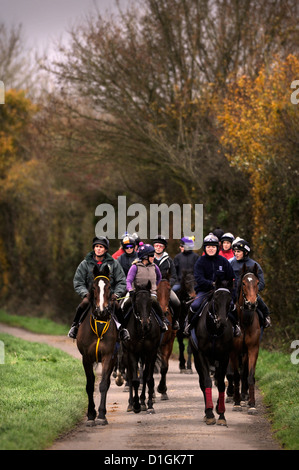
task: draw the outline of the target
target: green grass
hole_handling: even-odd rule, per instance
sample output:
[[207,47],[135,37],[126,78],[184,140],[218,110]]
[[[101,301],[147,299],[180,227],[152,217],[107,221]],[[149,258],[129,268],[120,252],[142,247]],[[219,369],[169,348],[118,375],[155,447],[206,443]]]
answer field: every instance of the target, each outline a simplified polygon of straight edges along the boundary
[[67,335],[69,330],[69,326],[59,324],[51,320],[44,318],[28,317],[9,314],[4,311],[5,310],[0,310],[0,322],[4,323],[11,326],[23,328],[27,330],[35,333],[53,335]]
[[0,340],[4,342],[5,358],[5,364],[0,364],[0,381],[1,385],[0,406],[0,450],[31,450],[48,448],[58,436],[70,430],[84,415],[87,403],[85,388],[85,377],[81,363],[58,349],[42,344],[28,342],[0,332]]
[[276,436],[285,449],[292,450],[299,450],[299,365],[292,364],[290,354],[285,354],[278,352],[269,352],[265,350],[260,350],[257,366],[256,375],[258,386],[263,395],[264,402],[269,408],[269,416]]

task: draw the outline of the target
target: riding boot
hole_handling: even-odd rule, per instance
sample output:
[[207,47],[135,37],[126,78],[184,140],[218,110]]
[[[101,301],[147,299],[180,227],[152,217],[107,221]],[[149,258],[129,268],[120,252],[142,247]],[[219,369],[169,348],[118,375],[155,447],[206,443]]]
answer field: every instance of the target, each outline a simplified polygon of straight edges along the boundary
[[121,308],[116,308],[115,311],[115,315],[117,320],[120,325],[119,329],[118,330],[119,340],[124,342],[130,340],[130,336],[129,332],[124,326],[124,316],[122,311]]
[[88,297],[84,297],[84,298],[77,308],[75,316],[73,322],[69,331],[68,336],[69,337],[73,339],[76,339],[79,327],[85,318],[90,306]]
[[192,325],[192,319],[194,316],[196,312],[193,311],[191,307],[190,307],[188,311],[188,313],[185,319],[185,324],[183,334],[187,337],[189,337],[191,333]]
[[165,316],[158,302],[155,297],[151,297],[153,298],[153,307],[155,311],[160,318],[161,319],[161,323],[160,327],[163,332],[167,331],[168,329]]
[[172,319],[172,329],[176,331],[180,328],[178,320],[180,312],[181,306],[180,302],[174,291],[171,291],[169,305],[171,306],[173,314]]
[[268,307],[259,294],[257,299],[258,301],[258,307],[257,305],[258,310],[262,313],[263,319],[263,327],[266,328],[270,327],[271,325],[270,313]]
[[237,312],[236,306],[233,302],[231,304],[231,308],[228,314],[229,320],[231,321],[233,329],[234,337],[238,337],[240,336],[242,332],[239,324],[239,320]]

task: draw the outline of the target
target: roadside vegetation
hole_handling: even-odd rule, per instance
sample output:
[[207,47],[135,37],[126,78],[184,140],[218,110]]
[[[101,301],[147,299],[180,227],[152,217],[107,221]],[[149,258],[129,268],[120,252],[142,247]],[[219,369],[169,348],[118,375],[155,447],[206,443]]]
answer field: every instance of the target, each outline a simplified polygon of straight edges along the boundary
[[0,399],[0,450],[34,450],[47,448],[61,435],[70,430],[83,418],[86,407],[85,378],[81,363],[60,350],[43,344],[28,342],[0,332],[0,340],[5,344],[5,364],[0,365],[1,394]]

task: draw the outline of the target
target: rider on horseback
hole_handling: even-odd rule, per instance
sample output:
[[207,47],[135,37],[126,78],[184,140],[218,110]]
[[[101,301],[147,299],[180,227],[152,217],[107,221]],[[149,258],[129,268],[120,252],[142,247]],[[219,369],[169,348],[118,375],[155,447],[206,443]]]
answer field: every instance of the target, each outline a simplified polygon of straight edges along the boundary
[[[153,241],[153,245],[155,250],[155,255],[154,262],[159,268],[161,272],[163,278],[169,278],[170,286],[172,288],[177,281],[176,271],[173,260],[171,259],[166,250],[168,243],[165,237],[161,235],[157,235]],[[169,304],[172,308],[173,313],[172,324],[172,330],[179,330],[179,325],[178,320],[180,312],[180,302],[175,292],[171,288]]]
[[152,304],[155,311],[161,319],[162,323],[161,327],[162,331],[168,330],[165,320],[164,314],[157,299],[157,286],[162,278],[159,268],[154,263],[154,246],[147,244],[143,244],[138,251],[138,260],[134,261],[127,275],[127,289],[131,297],[123,305],[124,313],[128,312],[132,304],[132,296],[136,286],[143,286],[147,285],[149,280],[151,283],[151,288]]
[[138,258],[138,254],[135,250],[135,240],[132,236],[128,235],[122,239],[121,244],[124,251],[124,253],[120,255],[117,259],[118,263],[121,265],[126,276],[127,276],[129,270],[134,260]]
[[180,241],[180,248],[183,248],[181,252],[174,257],[174,264],[176,269],[177,277],[177,281],[173,287],[175,293],[179,291],[181,287],[181,283],[182,277],[184,272],[192,272],[193,274],[195,264],[199,257],[199,255],[193,251],[194,249],[194,240],[190,237],[183,237]]
[[[263,271],[260,265],[255,261],[248,256],[251,250],[250,244],[245,240],[237,237],[232,245],[234,252],[234,257],[230,261],[232,267],[234,271],[235,279],[235,287],[233,295],[235,302],[237,299],[237,287],[239,284],[242,269],[245,262],[246,268],[253,269],[256,263],[258,270],[257,275],[259,280],[259,284],[258,286],[259,292],[263,290],[265,286],[264,276]],[[271,326],[270,313],[268,308],[262,298],[258,295],[257,299],[258,303],[257,307],[258,311],[262,314],[263,322],[263,327],[267,328]]]
[[[196,284],[195,289],[196,293],[196,297],[189,310],[186,320],[186,326],[184,332],[186,336],[190,336],[191,327],[193,323],[198,316],[211,292],[214,288],[217,277],[221,280],[233,281],[234,277],[234,272],[228,260],[218,254],[219,250],[219,239],[211,233],[205,237],[203,243],[203,250],[206,256],[201,256],[197,261],[194,268],[194,273]],[[234,335],[239,336],[241,331],[233,312],[230,312],[230,319],[234,328]]]
[[[79,326],[85,318],[90,307],[90,295],[89,291],[93,281],[93,269],[96,264],[100,265],[101,271],[107,264],[110,272],[110,282],[112,295],[111,299],[116,301],[125,294],[126,288],[126,279],[123,270],[118,262],[112,258],[108,252],[109,246],[109,240],[105,237],[95,237],[93,240],[93,251],[89,252],[83,261],[78,266],[73,280],[74,288],[77,294],[79,294],[83,299],[77,308],[75,316],[70,330],[68,336],[73,339],[76,339]],[[121,328],[120,333],[120,338],[123,340],[129,339],[129,334],[127,330]],[[122,323],[121,315],[119,311],[115,311],[118,321]]]
[[232,233],[228,232],[221,237],[221,248],[219,252],[219,255],[223,256],[228,260],[234,257],[234,253],[232,248],[232,244],[235,238],[234,237]]

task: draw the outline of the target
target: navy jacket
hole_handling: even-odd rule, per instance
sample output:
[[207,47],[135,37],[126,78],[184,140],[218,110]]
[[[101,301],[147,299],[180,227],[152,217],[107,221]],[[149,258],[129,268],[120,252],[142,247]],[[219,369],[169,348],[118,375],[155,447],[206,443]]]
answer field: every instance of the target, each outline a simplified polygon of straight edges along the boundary
[[201,292],[206,292],[210,291],[213,287],[213,282],[215,282],[217,277],[221,280],[233,281],[234,277],[234,272],[231,265],[227,259],[217,254],[217,255],[211,257],[206,255],[199,258],[196,262],[194,268],[194,275],[196,283],[195,288],[196,293]]

